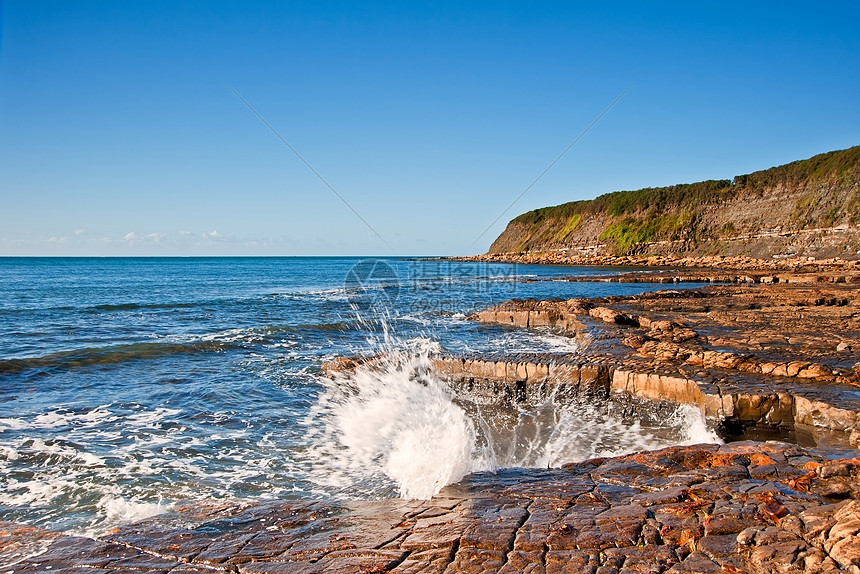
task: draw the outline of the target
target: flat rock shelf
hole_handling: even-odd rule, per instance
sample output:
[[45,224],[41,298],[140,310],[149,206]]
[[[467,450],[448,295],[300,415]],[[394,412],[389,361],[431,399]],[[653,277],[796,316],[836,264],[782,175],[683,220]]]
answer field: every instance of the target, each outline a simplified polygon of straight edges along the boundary
[[739,443],[678,447],[615,458],[591,460],[552,470],[514,470],[474,474],[428,501],[389,500],[369,502],[270,502],[249,506],[229,501],[185,507],[115,531],[99,539],[80,538],[9,524],[0,526],[1,557],[7,561],[26,553],[39,554],[4,568],[4,572],[168,572],[174,574],[197,572],[284,573],[339,572],[529,572],[533,573],[692,572],[857,572],[860,546],[860,459],[834,460],[786,443]]
[[[851,283],[830,282],[831,276],[794,277],[792,282],[715,286],[680,291],[666,290],[625,297],[537,301],[513,300],[472,315],[473,320],[515,328],[552,328],[578,338],[584,350],[575,357],[539,357],[535,358],[471,357],[444,360],[438,369],[454,379],[483,378],[515,385],[519,382],[550,384],[575,380],[604,394],[623,393],[642,398],[697,405],[707,417],[723,421],[726,432],[740,436],[755,428],[785,438],[798,431],[809,436],[809,444],[821,443],[815,435],[856,447],[860,442],[860,293]],[[498,368],[497,360],[512,366]]]

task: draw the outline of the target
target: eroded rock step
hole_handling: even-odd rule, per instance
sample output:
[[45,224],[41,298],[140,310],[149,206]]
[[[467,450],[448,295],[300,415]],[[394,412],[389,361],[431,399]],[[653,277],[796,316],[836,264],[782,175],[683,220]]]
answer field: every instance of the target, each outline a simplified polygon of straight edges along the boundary
[[[66,536],[17,525],[0,524],[0,564],[3,572],[26,574],[38,572],[295,573],[573,573],[671,572],[731,573],[860,571],[860,459],[829,460],[813,452],[783,443],[734,443],[672,448],[615,458],[592,460],[553,470],[509,470],[471,475],[428,501],[276,501],[251,504],[232,501],[201,503],[123,527],[98,540]],[[25,559],[11,551],[27,544],[42,552]]]
[[572,282],[645,283],[664,284],[687,283],[723,284],[789,284],[860,283],[860,274],[856,271],[817,273],[776,273],[764,271],[733,271],[693,270],[681,273],[676,270],[649,270],[623,273],[556,277],[524,278],[519,280],[525,283],[544,282]]
[[725,274],[730,271],[741,271],[753,273],[772,273],[806,275],[818,274],[823,277],[853,275],[860,266],[860,261],[836,258],[826,259],[818,259],[809,257],[764,259],[746,256],[669,256],[653,255],[649,256],[631,255],[590,254],[574,249],[567,250],[531,253],[499,253],[470,256],[445,257],[441,260],[472,262],[492,262],[530,264],[543,264],[592,267],[622,267],[646,269],[652,271],[657,268],[694,270],[699,273],[710,269],[712,274]]
[[541,401],[552,394],[562,400],[566,397],[587,397],[604,400],[621,393],[644,399],[696,405],[706,417],[723,421],[781,427],[786,431],[817,428],[844,433],[844,444],[857,444],[860,437],[860,390],[848,385],[821,385],[796,383],[778,387],[765,378],[745,376],[741,379],[729,376],[710,380],[687,377],[677,373],[669,374],[636,370],[635,364],[619,366],[610,358],[585,362],[582,357],[566,354],[516,354],[505,358],[488,356],[447,356],[433,359],[433,369],[457,392],[488,402],[501,401],[512,402]]
[[[581,344],[580,362],[605,366],[603,387],[610,393],[624,391],[633,396],[699,405],[704,415],[740,425],[762,424],[793,430],[822,428],[845,434],[855,446],[860,440],[860,291],[849,285],[767,284],[744,287],[726,286],[683,291],[661,291],[632,296],[561,300],[512,300],[471,315],[472,320],[523,328],[550,328],[577,337]],[[493,369],[481,365],[465,368],[476,377],[484,376]],[[532,368],[535,383],[542,383],[537,368]],[[512,383],[523,385],[523,372]],[[556,357],[561,364],[569,359]]]

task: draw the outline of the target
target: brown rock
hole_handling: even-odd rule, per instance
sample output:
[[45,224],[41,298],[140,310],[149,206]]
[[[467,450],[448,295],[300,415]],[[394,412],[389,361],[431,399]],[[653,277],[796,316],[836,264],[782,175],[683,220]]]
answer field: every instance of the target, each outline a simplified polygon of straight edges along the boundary
[[[860,502],[853,498],[834,505],[826,504],[814,493],[818,485],[841,480],[855,487],[860,479],[860,466],[851,460],[831,461],[788,444],[750,443],[680,447],[573,464],[561,469],[532,472],[514,469],[472,475],[431,501],[266,502],[256,506],[226,505],[216,512],[197,512],[193,506],[119,529],[106,540],[81,539],[7,525],[3,548],[21,547],[27,540],[46,541],[43,554],[16,562],[14,572],[56,571],[169,571],[175,574],[220,570],[244,572],[604,572],[666,571],[683,572],[825,572],[836,568],[849,569],[858,566],[857,537],[860,532]],[[777,481],[812,475],[811,493],[785,488]],[[164,554],[166,549],[183,553],[182,562]],[[757,479],[737,470],[749,467]]]

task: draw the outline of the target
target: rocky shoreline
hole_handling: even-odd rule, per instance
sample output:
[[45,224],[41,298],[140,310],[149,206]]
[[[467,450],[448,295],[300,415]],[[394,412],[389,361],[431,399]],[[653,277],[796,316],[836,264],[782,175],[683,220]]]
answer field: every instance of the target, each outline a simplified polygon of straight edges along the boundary
[[[616,398],[694,404],[710,419],[721,421],[726,439],[777,437],[779,442],[750,441],[682,447],[569,464],[557,470],[516,469],[470,475],[430,500],[220,502],[190,505],[116,530],[98,539],[82,538],[9,523],[0,523],[0,572],[272,572],[590,572],[596,574],[631,572],[860,572],[860,333],[860,267],[844,261],[779,263],[782,267],[732,261],[731,268],[697,260],[693,272],[653,269],[668,264],[665,258],[638,262],[649,269],[616,279],[672,283],[711,277],[724,284],[694,289],[657,291],[635,296],[543,301],[510,301],[472,315],[473,320],[515,328],[549,329],[575,337],[583,349],[578,355],[498,356],[439,356],[432,369],[457,392],[484,396],[486,400],[516,402],[559,390],[602,400]],[[371,359],[335,361],[327,370],[349,370]]]
[[[759,424],[790,430],[800,427],[844,432],[846,441],[855,446],[860,442],[860,303],[857,290],[848,284],[787,283],[711,286],[694,290],[649,292],[638,296],[544,301],[511,301],[475,314],[475,320],[519,327],[550,327],[580,338],[586,348],[578,360],[604,366],[607,392],[624,392],[639,397],[698,405],[706,416],[744,425]],[[486,367],[473,367],[474,359],[464,360],[462,369],[486,371]],[[531,385],[542,382],[538,369],[532,366]]]
[[321,502],[215,503],[185,507],[115,531],[98,540],[60,535],[8,524],[0,530],[4,553],[41,550],[40,554],[6,567],[6,572],[167,572],[178,574],[213,572],[281,573],[386,572],[615,573],[628,572],[858,572],[860,517],[860,459],[836,460],[784,443],[736,443],[673,448],[609,459],[590,460],[553,470],[505,470],[498,473],[478,473],[444,489],[430,501]]
[[606,254],[602,255],[584,254],[576,250],[560,249],[559,250],[521,253],[492,253],[470,256],[447,257],[442,259],[452,261],[507,263],[601,267],[638,267],[646,269],[662,268],[673,269],[696,269],[719,270],[724,273],[730,273],[736,271],[755,271],[764,273],[775,270],[796,273],[809,273],[843,271],[849,272],[860,270],[860,260],[850,260],[837,258],[817,259],[813,257],[787,257],[763,259],[746,256],[719,256],[654,255],[648,256]]

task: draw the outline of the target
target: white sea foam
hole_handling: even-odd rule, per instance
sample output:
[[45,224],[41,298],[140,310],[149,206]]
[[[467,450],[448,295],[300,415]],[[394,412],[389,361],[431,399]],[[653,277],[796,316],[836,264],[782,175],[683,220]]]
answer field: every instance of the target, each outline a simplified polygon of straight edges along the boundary
[[[219,432],[201,435],[173,422],[181,411],[164,407],[148,408],[132,405],[112,407],[108,405],[81,413],[59,410],[46,412],[30,418],[9,418],[0,439],[0,504],[19,520],[36,518],[47,525],[90,536],[101,534],[120,523],[139,519],[167,509],[171,500],[191,500],[221,496],[236,496],[238,491],[247,491],[249,483],[261,495],[273,495],[284,489],[275,484],[290,473],[290,462],[271,455],[273,448],[261,449],[247,441],[248,428],[219,428]],[[227,412],[206,414],[207,423],[227,420]],[[272,445],[283,445],[283,438],[277,430],[268,434]],[[28,436],[30,431],[48,433],[44,438]],[[107,430],[96,424],[97,420],[112,422]]]
[[142,520],[171,510],[174,505],[160,501],[156,502],[143,502],[132,499],[127,499],[117,493],[117,489],[108,488],[96,505],[100,513],[98,517],[89,522],[71,530],[69,534],[91,537],[97,537],[117,526]]
[[52,429],[71,426],[82,428],[96,426],[116,419],[107,408],[111,405],[103,405],[84,413],[78,414],[65,410],[56,410],[40,414],[32,418],[0,418],[0,431],[5,429],[12,430],[39,429]]
[[[7,446],[0,446],[0,461],[13,461],[18,459],[18,454],[16,450]],[[0,466],[0,470],[4,467]]]
[[581,342],[576,338],[547,331],[538,331],[534,337],[545,345],[547,351],[554,352],[578,353],[581,349]]
[[288,301],[305,301],[309,299],[316,299],[326,301],[346,301],[350,292],[346,288],[319,289],[313,289],[299,290],[291,292],[272,294],[267,296],[263,299],[282,299]]
[[707,421],[699,408],[693,405],[686,404],[679,405],[670,423],[678,427],[682,430],[683,436],[680,444],[686,444],[688,445],[706,443],[718,443],[722,444],[722,441],[713,429],[709,428]]
[[[403,498],[429,498],[447,484],[457,481],[474,469],[475,426],[463,409],[455,404],[449,388],[429,373],[429,353],[420,354],[392,353],[384,364],[358,370],[354,376],[325,381],[326,389],[304,423],[310,427],[313,460],[324,461],[318,477],[330,485],[347,487],[353,485],[370,490],[384,486],[386,476]],[[411,342],[417,345],[428,345],[426,340]]]
[[162,503],[138,502],[131,500],[127,500],[121,497],[107,496],[99,502],[98,507],[104,511],[105,517],[107,522],[114,524],[136,521],[163,513],[170,509],[170,506]]
[[22,419],[12,418],[0,418],[0,430],[19,430],[30,427],[31,423]]

